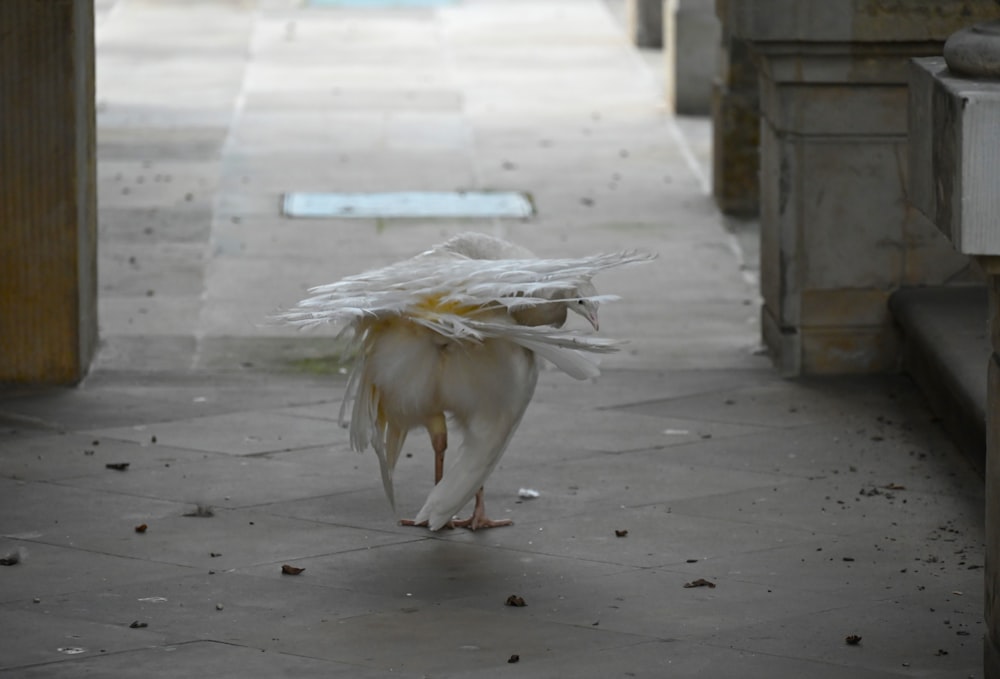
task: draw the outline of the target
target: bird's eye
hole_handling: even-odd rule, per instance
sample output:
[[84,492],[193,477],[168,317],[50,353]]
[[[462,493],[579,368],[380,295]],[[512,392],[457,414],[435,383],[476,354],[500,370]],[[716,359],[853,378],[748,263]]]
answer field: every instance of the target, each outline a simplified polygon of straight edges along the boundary
[[577,301],[579,305],[583,305],[585,304],[585,300],[581,299]]

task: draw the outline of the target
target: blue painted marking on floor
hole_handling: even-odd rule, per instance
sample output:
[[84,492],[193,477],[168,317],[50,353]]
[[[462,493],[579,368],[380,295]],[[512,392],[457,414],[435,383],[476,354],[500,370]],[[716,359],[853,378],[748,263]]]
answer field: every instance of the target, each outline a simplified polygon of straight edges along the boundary
[[379,193],[286,193],[283,203],[283,211],[286,216],[306,218],[485,218],[495,217],[526,218],[533,214],[532,205],[525,195],[515,192],[383,192]]

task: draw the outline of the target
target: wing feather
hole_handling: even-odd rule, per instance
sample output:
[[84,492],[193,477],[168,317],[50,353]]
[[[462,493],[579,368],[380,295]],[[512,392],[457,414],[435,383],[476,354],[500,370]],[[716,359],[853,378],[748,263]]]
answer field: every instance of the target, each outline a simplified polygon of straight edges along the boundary
[[[450,306],[470,308],[465,313],[480,307],[505,306],[513,308],[555,303],[552,297],[562,293],[572,293],[584,282],[605,269],[652,259],[650,254],[637,251],[623,251],[570,259],[503,259],[495,260],[473,259],[459,255],[432,257],[420,256],[379,269],[348,277],[338,282],[311,288],[309,296],[294,307],[277,315],[276,319],[295,326],[310,327],[326,323],[349,324],[370,317],[378,318],[427,314]],[[599,303],[615,297],[602,295],[580,297],[568,294],[559,301],[585,299]]]

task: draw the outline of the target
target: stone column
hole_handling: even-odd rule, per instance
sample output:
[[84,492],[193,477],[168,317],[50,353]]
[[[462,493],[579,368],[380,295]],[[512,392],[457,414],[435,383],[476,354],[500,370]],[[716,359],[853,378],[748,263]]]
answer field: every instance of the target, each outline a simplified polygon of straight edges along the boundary
[[663,46],[663,5],[666,0],[626,0],[626,26],[629,37],[637,47],[646,48],[658,48]]
[[710,114],[712,86],[717,69],[716,64],[720,39],[720,25],[714,10],[714,0],[665,0],[664,7],[663,49],[665,62],[667,102],[678,115],[706,116]]
[[736,0],[716,0],[716,13],[720,27],[719,55],[716,59],[716,74],[712,82],[711,111],[713,126],[713,159],[712,190],[717,205],[724,214],[742,218],[753,218],[759,214],[759,142],[760,118],[757,70],[747,42],[732,35],[732,10]]
[[0,188],[0,324],[0,382],[51,383],[73,384],[85,376],[97,339],[96,286],[96,217],[93,2],[89,0],[47,0],[31,2],[15,1],[0,2],[0,25],[4,28],[0,46]]
[[1000,21],[954,34],[944,48],[945,58],[914,59],[911,69],[911,184],[916,208],[929,217],[950,241],[957,252],[977,260],[988,281],[992,353],[988,363],[987,426],[985,523],[986,527],[984,668],[987,679],[1000,679],[1000,193],[997,189],[997,178],[1000,174],[1000,61]]
[[758,64],[762,116],[760,158],[762,324],[764,339],[782,373],[788,375],[875,372],[895,369],[899,344],[887,310],[887,298],[897,286],[942,283],[967,266],[926,219],[911,208],[907,188],[907,61],[912,57],[940,54],[944,39],[958,28],[997,15],[993,0],[915,0],[887,3],[880,0],[830,0],[821,3],[796,0],[730,0],[730,32],[749,43]]

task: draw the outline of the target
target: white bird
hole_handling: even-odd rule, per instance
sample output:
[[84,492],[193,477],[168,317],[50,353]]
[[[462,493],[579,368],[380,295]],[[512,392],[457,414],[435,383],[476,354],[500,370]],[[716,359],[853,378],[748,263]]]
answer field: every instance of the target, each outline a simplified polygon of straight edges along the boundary
[[[349,399],[354,401],[349,430],[352,447],[360,453],[372,446],[378,457],[385,494],[395,508],[392,474],[409,430],[422,427],[428,431],[435,454],[435,486],[414,520],[400,523],[439,529],[447,525],[474,529],[506,525],[510,520],[494,521],[486,517],[482,486],[504,452],[534,393],[540,356],[573,377],[581,380],[599,375],[596,365],[580,352],[605,353],[618,349],[615,341],[562,329],[569,309],[582,315],[597,329],[599,303],[615,297],[599,295],[590,280],[600,270],[653,258],[645,253],[629,251],[569,259],[539,259],[522,247],[483,234],[463,233],[412,258],[309,290],[312,295],[278,318],[303,327],[326,323],[346,324],[359,345],[341,412],[342,422]],[[444,454],[448,444],[447,415],[463,434],[462,444],[447,470],[444,466]],[[475,508],[470,519],[454,520],[453,515],[475,496]]]

